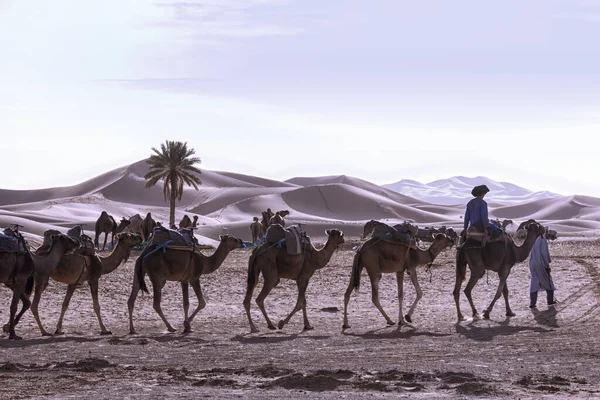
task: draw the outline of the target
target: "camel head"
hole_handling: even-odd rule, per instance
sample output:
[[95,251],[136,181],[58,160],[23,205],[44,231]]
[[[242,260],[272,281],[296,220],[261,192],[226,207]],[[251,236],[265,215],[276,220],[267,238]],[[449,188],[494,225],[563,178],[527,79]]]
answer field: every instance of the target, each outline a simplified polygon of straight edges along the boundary
[[438,254],[443,250],[449,247],[451,248],[455,243],[454,239],[447,235],[442,233],[435,234],[435,238],[433,242],[430,247],[432,251],[434,251],[438,253]]
[[193,215],[193,226],[196,226],[197,225],[198,217],[196,214],[194,217]]
[[541,235],[545,233],[545,227],[540,224],[536,222],[531,222],[525,226],[525,230],[527,231],[527,237],[531,234],[535,235],[536,238]]
[[328,242],[330,242],[336,246],[336,248],[340,246],[345,241],[343,236],[343,232],[341,230],[335,229],[327,229],[329,230],[325,230],[325,232],[328,237]]
[[121,231],[131,224],[130,220],[125,218],[126,217],[122,217],[122,218],[120,221],[117,229]]
[[281,210],[279,211],[278,212],[278,213],[281,217],[285,217],[290,214],[289,210]]
[[516,235],[518,239],[523,240],[527,235],[527,227],[530,225],[534,224],[538,224],[534,219],[530,219],[520,224],[517,230],[517,234]]
[[246,247],[242,240],[233,236],[229,234],[219,235],[220,242],[221,240],[221,245],[224,245],[226,249],[231,250],[239,248],[244,248]]
[[119,243],[123,243],[126,247],[130,247],[129,248],[141,245],[143,241],[142,236],[137,233],[120,233],[116,235],[118,245]]
[[253,217],[253,221],[256,222],[258,222],[258,217]]

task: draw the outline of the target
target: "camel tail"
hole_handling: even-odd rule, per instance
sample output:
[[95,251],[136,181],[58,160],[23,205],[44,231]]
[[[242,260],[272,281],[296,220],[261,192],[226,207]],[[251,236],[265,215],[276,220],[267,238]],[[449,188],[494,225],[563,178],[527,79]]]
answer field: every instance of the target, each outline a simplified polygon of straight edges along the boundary
[[149,293],[147,286],[146,286],[144,278],[145,274],[143,268],[143,256],[140,256],[136,261],[135,270],[135,274],[138,280],[139,285],[141,290],[146,293]]
[[357,293],[359,290],[361,273],[364,266],[362,262],[360,249],[358,249],[353,261],[352,274],[352,276],[351,281],[354,289]]
[[456,256],[456,274],[457,280],[464,281],[466,278],[466,272],[467,264],[464,253],[463,248],[459,248],[457,251]]
[[34,278],[32,274],[31,276],[29,276],[26,282],[25,290],[25,294],[28,298],[30,296],[33,290],[34,286]]

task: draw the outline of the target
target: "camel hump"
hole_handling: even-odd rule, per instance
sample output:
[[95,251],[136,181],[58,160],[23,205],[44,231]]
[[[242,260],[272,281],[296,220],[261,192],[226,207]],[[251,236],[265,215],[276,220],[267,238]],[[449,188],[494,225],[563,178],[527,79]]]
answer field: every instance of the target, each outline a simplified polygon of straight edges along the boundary
[[27,242],[20,233],[16,232],[9,228],[5,228],[3,232],[0,232],[0,251],[4,252],[15,253],[27,253],[29,246]]

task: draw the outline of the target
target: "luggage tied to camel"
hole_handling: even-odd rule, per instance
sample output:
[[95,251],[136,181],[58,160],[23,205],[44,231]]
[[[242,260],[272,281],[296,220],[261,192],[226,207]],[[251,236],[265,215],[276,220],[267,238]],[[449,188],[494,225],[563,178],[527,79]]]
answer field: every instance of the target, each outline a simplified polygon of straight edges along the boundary
[[183,228],[176,230],[163,227],[155,227],[149,240],[148,241],[148,246],[161,246],[167,248],[196,250],[194,249],[200,245],[193,233],[193,229],[189,228]]
[[511,235],[506,234],[504,230],[499,236],[492,238],[489,234],[484,231],[479,230],[473,226],[468,226],[466,234],[466,239],[475,241],[481,243],[486,239],[486,243],[503,242],[512,241]]
[[310,239],[306,234],[306,232],[302,231],[296,224],[284,229],[280,224],[272,224],[267,229],[265,237],[266,242],[276,244],[282,249],[285,244],[287,254],[294,255],[300,254],[304,248],[310,244]]
[[68,230],[66,234],[70,237],[74,239],[79,243],[79,247],[73,253],[84,255],[94,255],[96,250],[94,243],[92,238],[84,234],[81,225],[77,225],[72,228]]
[[10,228],[5,228],[0,234],[0,252],[19,253],[27,253],[28,251],[29,245],[20,233],[14,231]]
[[409,246],[416,246],[416,235],[418,228],[410,223],[406,222],[392,226],[386,224],[378,221],[373,220],[373,230],[371,236],[374,238],[387,241],[400,243]]

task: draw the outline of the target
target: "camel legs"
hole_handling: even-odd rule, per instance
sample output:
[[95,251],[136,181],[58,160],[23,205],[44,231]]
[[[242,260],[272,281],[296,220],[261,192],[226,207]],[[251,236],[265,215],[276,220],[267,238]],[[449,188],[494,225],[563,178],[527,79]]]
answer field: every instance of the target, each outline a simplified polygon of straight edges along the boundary
[[505,302],[506,312],[506,316],[507,316],[511,317],[516,315],[511,309],[509,303],[508,297],[509,293],[507,285],[507,282],[505,282],[503,290],[503,295]]
[[346,329],[350,328],[350,326],[348,322],[347,312],[349,300],[353,290],[354,290],[354,278],[352,273],[351,272],[350,281],[348,287],[344,295],[344,308],[343,325],[342,329]]
[[181,282],[182,294],[183,299],[184,319],[184,332],[191,332],[191,329],[188,322],[189,300],[189,284],[186,282]]
[[189,317],[184,322],[184,332],[191,332],[191,325],[192,321],[198,312],[202,310],[206,305],[206,301],[204,300],[199,279],[195,279],[190,283],[197,297],[198,303],[196,308]]
[[128,300],[129,323],[130,330],[130,334],[136,334],[133,323],[133,311],[136,299],[140,289],[139,280],[138,282],[137,270],[134,274],[131,294]]
[[[408,273],[410,277],[416,293],[416,297],[408,312],[405,316],[406,322],[412,323],[412,315],[418,303],[422,297],[423,293],[418,282],[417,271],[413,268],[408,269]],[[403,313],[400,309],[400,315]]]
[[399,307],[398,322],[398,330],[405,323],[403,313],[403,288],[404,272],[403,270],[401,271],[396,271],[398,298]]
[[16,286],[13,289],[13,294],[10,306],[10,314],[8,327],[9,335],[9,339],[23,339],[19,336],[15,334],[15,315],[17,312],[18,306],[21,296],[22,291],[21,291],[20,287]]
[[109,332],[104,325],[101,317],[100,308],[98,297],[98,285],[99,285],[98,281],[90,280],[89,284],[92,297],[94,310],[98,320],[102,335],[108,335],[113,333]]
[[[22,308],[20,312],[15,316],[14,322],[14,326],[18,325],[19,322],[24,313],[30,308],[31,304],[31,302],[26,294],[22,291],[21,290],[20,299],[22,303]],[[10,323],[8,323],[3,326],[3,330],[6,334],[10,332]],[[13,285],[5,284],[5,286],[9,287],[14,293],[14,287]]]
[[176,331],[170,324],[167,320],[162,311],[161,306],[162,289],[167,281],[163,279],[152,279],[153,289],[153,308],[161,318],[167,327],[168,331],[172,333]]
[[63,319],[69,304],[71,298],[76,288],[76,284],[69,284],[67,287],[67,292],[63,301],[61,312],[57,325],[56,332],[55,330],[55,335],[61,335],[65,333],[62,330],[62,325]]
[[104,251],[105,249],[107,240],[108,234],[109,233],[105,232],[105,236],[102,249]]
[[44,328],[41,320],[39,315],[38,308],[42,293],[46,289],[48,285],[49,277],[43,276],[35,276],[35,287],[34,298],[31,305],[31,310],[37,323],[40,330],[42,336],[52,336]]
[[385,319],[388,325],[393,325],[396,323],[390,319],[383,309],[380,303],[379,296],[379,282],[381,278],[382,274],[379,272],[372,272],[368,270],[372,288],[372,301],[375,306],[380,312]]
[[308,320],[306,313],[306,303],[305,294],[308,284],[308,280],[300,279],[297,281],[298,291],[298,295],[297,302],[293,309],[287,317],[283,320],[279,321],[278,328],[281,329],[286,325],[295,313],[301,309],[303,310],[304,322],[304,330],[311,330],[313,329]]
[[[243,301],[244,308],[250,325],[251,331],[251,333],[255,333],[260,331],[258,329],[255,325],[252,320],[250,312],[251,300],[254,288],[255,288],[258,282],[258,270],[256,273],[256,277],[254,280],[254,285],[251,286],[253,287],[247,287],[247,289],[245,297]],[[250,271],[249,273],[254,273]]]
[[279,278],[276,269],[268,271],[263,269],[263,274],[264,282],[263,287],[256,299],[256,302],[258,306],[266,320],[268,328],[272,330],[276,329],[275,325],[272,323],[267,314],[264,305],[264,301],[270,292],[279,282]]
[[[485,310],[483,315],[485,319],[489,319],[489,316],[491,312],[496,301],[503,295],[504,289],[506,285],[506,281],[508,276],[508,274],[501,274],[499,273],[500,282],[499,283],[497,291],[495,295],[487,309]],[[507,314],[510,309],[508,306],[507,308]],[[508,299],[506,298],[505,300],[508,305]],[[506,297],[508,294],[507,292]]]
[[478,281],[478,280],[482,278],[485,273],[485,268],[476,269],[471,267],[471,275],[469,280],[465,288],[464,292],[468,300],[472,310],[472,314],[474,318],[478,316],[478,313],[475,307],[472,297],[472,290]]

